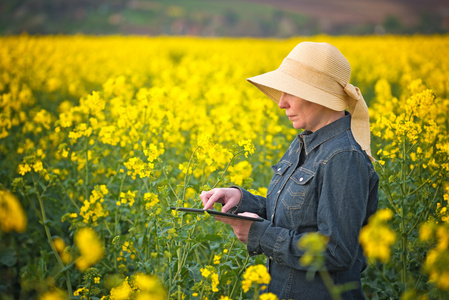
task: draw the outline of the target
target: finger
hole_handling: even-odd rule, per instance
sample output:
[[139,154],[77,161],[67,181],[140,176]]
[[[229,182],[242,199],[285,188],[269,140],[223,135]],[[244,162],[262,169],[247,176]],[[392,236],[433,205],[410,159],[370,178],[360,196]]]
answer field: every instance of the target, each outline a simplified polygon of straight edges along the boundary
[[214,217],[215,219],[219,221],[227,224],[232,225],[232,223],[233,223],[231,219],[223,217],[215,216]]
[[209,191],[206,191],[202,192],[202,196],[201,194],[200,197],[203,203],[203,206],[206,205],[206,204],[209,200],[218,190],[219,189],[213,189]]
[[234,227],[239,225],[240,220],[238,220],[231,218],[218,216],[214,216],[215,219],[221,222],[225,223],[229,225],[234,229]]
[[246,212],[242,212],[244,213],[238,213],[238,215],[244,216],[248,217],[257,218],[260,216],[254,213]]
[[200,196],[201,201],[202,199],[203,205],[205,205],[210,197],[213,193],[213,191],[211,190],[209,191],[202,191],[200,195]]
[[221,211],[225,213],[228,211],[233,207],[234,207],[234,206],[232,202],[230,202],[226,203],[222,208]]
[[241,194],[239,190],[237,189],[227,189],[227,193],[226,196],[224,205],[225,204],[222,208],[222,212],[228,212],[231,208],[236,207],[239,203],[241,198]]
[[206,210],[212,208],[214,203],[218,201],[220,201],[223,196],[223,194],[220,189],[216,190],[215,190],[213,194],[209,197],[206,203],[203,208],[204,209]]

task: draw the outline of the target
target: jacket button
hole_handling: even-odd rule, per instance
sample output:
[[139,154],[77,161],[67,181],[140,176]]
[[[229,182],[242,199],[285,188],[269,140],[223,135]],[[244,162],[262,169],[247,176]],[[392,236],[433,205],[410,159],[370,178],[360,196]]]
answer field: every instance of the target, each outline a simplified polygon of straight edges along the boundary
[[282,168],[278,168],[277,171],[280,171],[281,169]]
[[281,191],[282,190],[278,190],[277,193],[279,194]]
[[302,177],[298,180],[301,182],[305,179]]

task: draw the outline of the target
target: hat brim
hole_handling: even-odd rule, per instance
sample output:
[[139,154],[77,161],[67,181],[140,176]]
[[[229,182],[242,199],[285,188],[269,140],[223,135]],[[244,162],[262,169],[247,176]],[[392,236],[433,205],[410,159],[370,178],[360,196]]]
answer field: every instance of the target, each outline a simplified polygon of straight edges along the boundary
[[339,97],[301,81],[294,77],[279,70],[276,70],[246,79],[247,81],[253,84],[266,95],[278,104],[283,92],[299,97],[303,99],[329,108],[336,111],[342,111],[346,109],[347,103]]

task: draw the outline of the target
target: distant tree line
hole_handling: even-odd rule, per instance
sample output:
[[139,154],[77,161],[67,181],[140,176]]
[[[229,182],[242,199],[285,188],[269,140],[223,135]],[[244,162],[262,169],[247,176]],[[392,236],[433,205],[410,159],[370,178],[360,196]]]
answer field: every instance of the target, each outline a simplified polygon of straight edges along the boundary
[[381,34],[385,33],[404,34],[421,33],[425,34],[449,32],[449,21],[442,16],[438,16],[425,13],[421,15],[419,24],[412,26],[405,26],[398,17],[389,16],[380,24],[336,24],[323,29],[315,18],[289,11],[281,10],[247,3],[243,1],[233,1],[226,5],[215,0],[204,1],[204,5],[198,6],[198,1],[179,0],[163,1],[128,0],[79,0],[75,1],[59,0],[42,0],[38,1],[24,0],[3,0],[0,4],[0,34],[18,34],[25,32],[32,34],[73,34],[77,33],[92,34],[126,34],[171,35],[226,36],[286,37],[298,35],[312,35],[320,33],[335,34]]

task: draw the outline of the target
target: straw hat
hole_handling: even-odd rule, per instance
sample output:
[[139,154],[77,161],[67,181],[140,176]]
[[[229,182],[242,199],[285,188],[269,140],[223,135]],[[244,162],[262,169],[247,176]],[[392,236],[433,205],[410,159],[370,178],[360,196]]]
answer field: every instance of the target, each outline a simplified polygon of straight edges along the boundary
[[278,104],[282,93],[283,92],[296,96],[308,101],[316,103],[336,111],[344,111],[347,107],[351,115],[351,130],[356,141],[372,160],[370,148],[370,132],[368,108],[359,89],[350,84],[351,68],[348,61],[337,48],[327,43],[302,42],[295,47],[283,61],[277,70],[246,79]]

